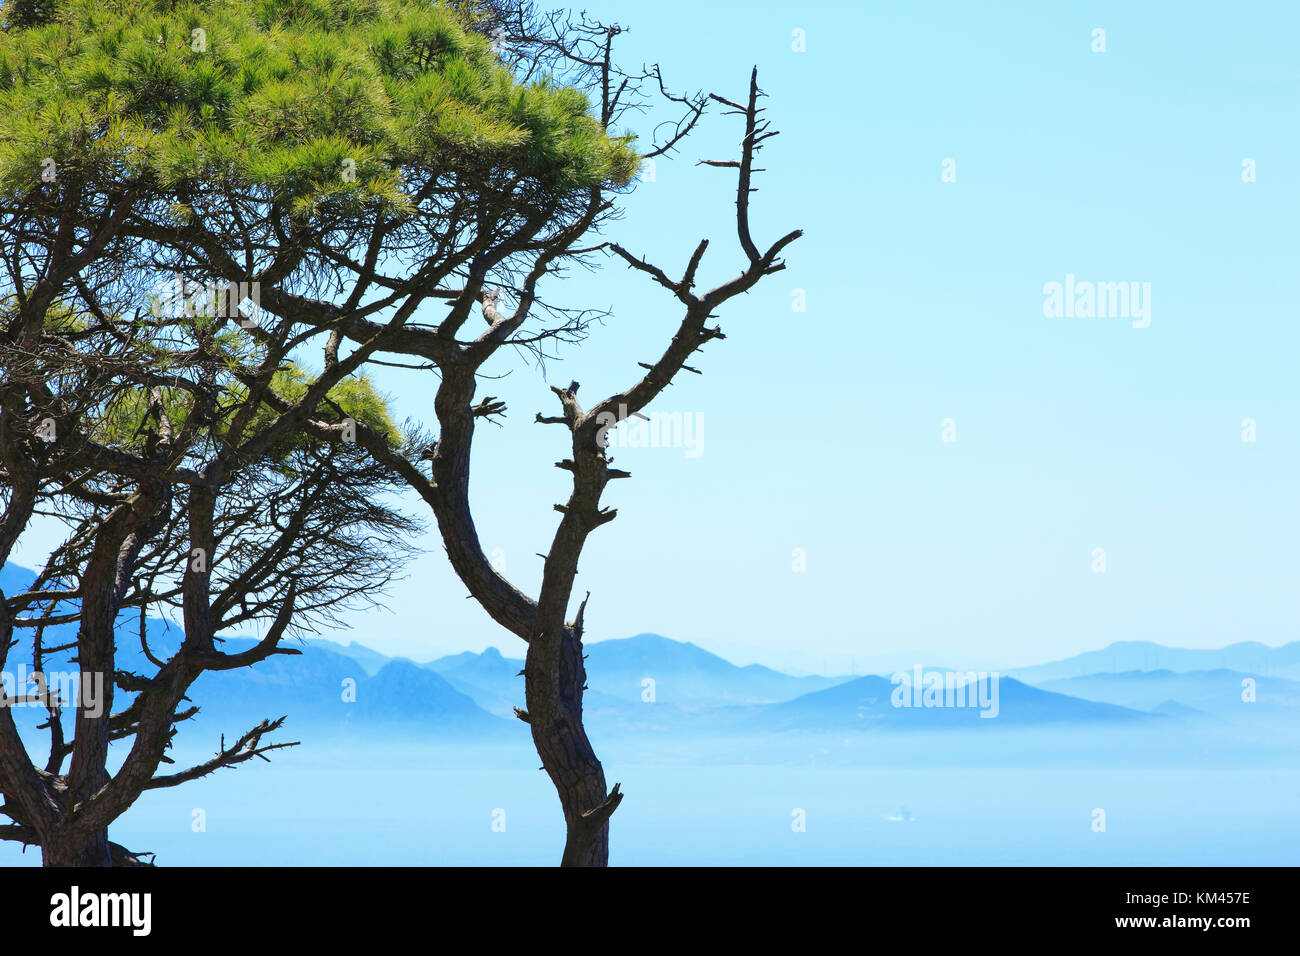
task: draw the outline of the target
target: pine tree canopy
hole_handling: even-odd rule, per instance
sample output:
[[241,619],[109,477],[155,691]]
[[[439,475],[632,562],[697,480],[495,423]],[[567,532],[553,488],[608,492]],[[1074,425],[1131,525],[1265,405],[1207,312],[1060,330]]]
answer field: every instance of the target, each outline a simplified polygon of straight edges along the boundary
[[578,190],[627,184],[638,165],[630,136],[607,136],[582,92],[550,80],[517,84],[465,9],[410,0],[215,0],[180,4],[163,0],[11,0],[5,6],[0,55],[0,193],[26,197],[46,169],[104,189],[130,185],[175,198],[171,212],[182,222],[188,213],[186,190],[237,190],[290,211],[296,219],[328,208],[337,214],[379,201],[392,211],[409,201],[410,179],[454,175],[463,182],[506,176],[551,201]]

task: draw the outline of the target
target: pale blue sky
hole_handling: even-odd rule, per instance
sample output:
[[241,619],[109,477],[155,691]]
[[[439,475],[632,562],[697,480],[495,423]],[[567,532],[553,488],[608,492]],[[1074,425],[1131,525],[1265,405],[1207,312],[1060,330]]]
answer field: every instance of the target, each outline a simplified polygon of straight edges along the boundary
[[[594,638],[654,630],[743,658],[818,667],[898,651],[999,665],[1046,659],[1128,638],[1206,647],[1247,638],[1279,643],[1296,638],[1297,504],[1296,276],[1300,17],[1294,4],[995,4],[685,4],[592,4],[630,27],[624,55],[662,61],[669,79],[740,97],[755,62],[779,136],[764,153],[755,229],[767,240],[796,225],[808,235],[789,252],[790,267],[720,316],[728,337],[701,356],[704,377],[683,376],[658,407],[703,415],[703,455],[691,461],[678,449],[623,449],[617,457],[635,476],[609,490],[621,517],[592,536],[582,570]],[[562,455],[563,435],[530,421],[552,398],[535,372],[519,369],[498,389],[513,409],[505,430],[481,430],[475,496],[485,543],[505,549],[509,573],[534,587],[568,476],[548,465]],[[736,120],[714,114],[704,135],[633,197],[618,237],[675,271],[700,237],[709,236],[714,277],[735,266],[729,173],[692,165],[735,142]],[[599,280],[575,279],[571,302],[616,308],[616,318],[551,374],[593,396],[621,386],[665,343],[677,313],[645,278],[612,266]],[[516,642],[493,629],[453,581],[439,553],[394,594],[395,617],[358,622],[358,636],[412,654]],[[1042,286],[1070,273],[1082,279],[1152,283],[1152,323],[1143,330],[1122,319],[1045,319]],[[1241,442],[1244,417],[1258,421],[1258,442]],[[1241,182],[1241,161],[1256,159],[1258,182]],[[807,312],[791,312],[793,288],[807,289]],[[807,549],[807,572],[791,572],[794,547]],[[941,442],[941,419],[956,420],[957,442]],[[957,183],[941,182],[943,159],[956,159]],[[1106,29],[1106,53],[1091,52],[1093,28]],[[1095,547],[1107,549],[1106,573],[1090,570]],[[806,30],[807,53],[791,51],[793,29]],[[416,415],[422,395],[403,393]]]
[[[941,664],[1003,666],[1031,663],[1134,638],[1202,648],[1251,638],[1275,645],[1296,638],[1300,530],[1296,302],[1300,8],[1291,3],[997,3],[718,3],[586,3],[591,12],[631,27],[622,51],[628,61],[662,61],[668,81],[741,97],[755,62],[778,136],[764,153],[754,218],[759,241],[803,227],[785,271],[721,312],[726,341],[712,343],[657,407],[702,416],[703,455],[688,459],[683,449],[623,449],[615,457],[635,475],[606,493],[620,518],[591,536],[578,583],[593,593],[586,620],[592,640],[655,631],[746,661],[839,672],[889,653]],[[510,377],[483,390],[509,400],[506,427],[479,430],[473,497],[485,546],[504,549],[509,577],[534,590],[569,477],[550,464],[566,455],[562,431],[531,423],[554,402],[539,371],[516,364]],[[677,273],[699,238],[712,238],[703,279],[722,278],[736,266],[730,172],[693,165],[733,148],[738,122],[713,110],[702,135],[630,198],[617,238]],[[588,401],[628,384],[669,338],[678,315],[662,289],[613,263],[601,275],[574,278],[566,302],[615,309],[615,318],[549,370],[554,383],[579,379]],[[435,539],[388,599],[394,613],[359,615],[349,639],[418,659],[494,644],[521,656],[522,644],[493,625],[456,581]],[[1123,318],[1044,318],[1043,285],[1076,279],[1151,283],[1151,326],[1137,330]],[[402,414],[431,420],[432,382],[393,372],[380,377]],[[1256,160],[1258,182],[1242,183],[1242,159]],[[807,572],[792,572],[792,549],[806,549]],[[1257,421],[1258,441],[1242,442],[1242,419]],[[1093,548],[1106,549],[1107,571],[1092,573]],[[807,312],[791,311],[793,289],[806,289]],[[1095,27],[1106,30],[1106,53],[1090,51]],[[940,440],[944,418],[956,421],[957,442]],[[791,51],[794,29],[806,30],[807,52]],[[957,182],[940,181],[946,158],[955,159]]]

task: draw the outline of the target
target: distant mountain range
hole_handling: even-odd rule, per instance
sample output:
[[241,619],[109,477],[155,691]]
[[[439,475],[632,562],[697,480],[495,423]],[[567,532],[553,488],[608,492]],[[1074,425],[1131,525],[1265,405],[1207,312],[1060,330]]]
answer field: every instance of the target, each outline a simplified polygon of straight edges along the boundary
[[1236,720],[1256,719],[1262,716],[1300,718],[1300,682],[1225,669],[1177,673],[1171,670],[1133,671],[1117,674],[1096,674],[1046,681],[1038,686],[1044,689],[1088,700],[1105,702],[1146,711],[1155,711],[1186,717],[1213,715],[1218,718]]
[[[1263,673],[1286,668],[1299,644],[1276,648],[1243,643],[1218,651],[1195,651],[1145,643],[1117,644],[1098,652],[1001,675],[997,720],[981,719],[978,707],[894,707],[890,701],[894,686],[887,677],[795,677],[758,665],[739,667],[695,645],[651,634],[587,644],[589,689],[584,698],[584,715],[593,731],[616,734],[723,734],[793,731],[879,731],[1011,727],[1089,723],[1115,725],[1148,723],[1169,717],[1178,720],[1275,718],[1300,721],[1300,683]],[[403,674],[419,671],[442,678],[438,699],[457,693],[487,714],[513,725],[513,707],[524,707],[523,659],[503,655],[498,648],[452,654],[422,665],[390,659],[362,645],[313,640],[312,649],[346,659],[367,674],[366,686],[378,687],[383,670],[401,664]],[[1128,660],[1132,655],[1177,666],[1157,670],[1077,675],[1078,668]],[[1259,670],[1195,669],[1204,660],[1254,661],[1264,666]],[[1256,705],[1244,710],[1242,680],[1253,679]],[[391,719],[402,717],[402,708],[393,704]]]
[[[310,727],[315,733],[359,732],[391,724],[462,737],[503,736],[523,726],[490,714],[434,671],[405,660],[395,660],[354,644],[350,654],[336,653],[329,642],[289,642],[284,645],[300,653],[272,656],[253,667],[203,673],[187,694],[199,708],[198,716],[180,725],[182,740],[200,730],[239,734],[264,718],[289,717],[283,735],[295,735]],[[138,636],[138,619],[120,623],[116,667],[143,676],[157,671],[143,653]],[[181,631],[164,620],[149,618],[145,630],[154,655],[166,658],[179,646]],[[31,630],[18,630],[15,645],[10,651],[4,670],[14,680],[21,666],[28,673],[32,667]],[[30,587],[34,574],[8,565],[0,570],[0,586],[8,596]],[[28,734],[46,717],[43,707],[21,706],[14,708],[15,722]],[[75,641],[76,626],[65,624],[46,629],[45,646],[67,645]],[[46,659],[47,672],[75,671],[71,650]],[[254,640],[236,637],[221,641],[220,650],[236,653],[254,645]],[[132,697],[118,690],[113,709],[122,710]],[[357,657],[378,665],[369,674]],[[65,711],[64,721],[70,732],[71,714]]]
[[[385,725],[405,725],[461,735],[499,734],[513,728],[508,723],[480,708],[472,698],[459,691],[436,673],[406,660],[389,660],[373,676],[365,673],[353,658],[308,645],[300,655],[276,655],[251,668],[206,673],[197,680],[190,696],[200,705],[205,724],[219,718],[224,723],[238,715],[289,716],[290,724],[313,724],[336,730],[358,730]],[[228,641],[223,649],[234,653],[253,641]]]
[[[720,734],[792,731],[841,731],[971,728],[1090,722],[1118,723],[1151,721],[1154,716],[1134,709],[1035,688],[1008,677],[1000,679],[997,720],[980,718],[978,707],[895,707],[890,698],[896,687],[887,677],[792,677],[761,666],[739,667],[697,646],[651,633],[587,645],[589,689],[584,697],[584,713],[589,727],[603,732]],[[494,646],[479,654],[465,651],[422,665],[440,674],[448,683],[488,711],[504,717],[523,704],[523,659],[506,657]],[[358,645],[331,647],[372,664],[371,651]]]
[[489,712],[503,716],[511,716],[515,707],[524,708],[524,679],[519,675],[524,666],[524,660],[504,657],[496,647],[490,647],[480,654],[469,652],[443,657],[422,666],[439,674],[453,686],[471,697]]
[[[674,641],[657,634],[642,634],[631,637],[586,644],[588,686],[612,698],[639,703],[650,701],[681,706],[774,703],[841,683],[849,678],[793,677],[759,665],[737,666],[689,642]],[[425,665],[496,713],[510,713],[513,705],[523,706],[523,659],[506,658],[495,648],[489,648],[481,654],[464,653],[443,657]]]
[[[941,730],[978,727],[1036,726],[1067,723],[1143,723],[1160,719],[1154,715],[1119,706],[1082,699],[1033,687],[1011,678],[1001,677],[997,682],[996,707],[976,706],[977,696],[970,692],[966,706],[894,706],[893,697],[900,688],[884,677],[866,676],[765,709],[752,721],[756,729],[785,730]],[[995,714],[990,720],[981,716],[982,711]]]
[[[886,677],[794,677],[760,665],[738,666],[693,644],[653,634],[587,644],[588,684],[583,707],[589,728],[604,734],[707,734],[939,730],[1073,724],[1137,725],[1172,720],[1300,719],[1300,683],[1281,675],[1300,668],[1300,642],[1275,648],[1248,642],[1213,651],[1182,650],[1144,642],[1122,643],[1060,661],[1004,673],[999,684],[996,721],[980,718],[980,707],[897,707],[890,701],[896,686]],[[267,717],[288,716],[287,734],[350,733],[389,727],[435,737],[478,739],[527,735],[526,727],[513,718],[513,707],[524,706],[523,659],[504,656],[497,648],[449,655],[425,664],[390,658],[362,644],[312,638],[294,655],[277,655],[252,668],[204,674],[189,696],[202,709],[194,724],[234,734]],[[141,674],[153,673],[135,638],[136,622],[124,622],[117,666]],[[176,646],[181,635],[173,624],[149,620],[149,642],[163,655]],[[10,595],[27,588],[34,576],[22,568],[0,568],[0,586]],[[23,630],[9,658],[8,672],[30,657],[30,632]],[[47,633],[47,643],[68,643],[76,631],[66,624]],[[236,651],[252,644],[247,638],[225,640],[223,649]],[[1256,701],[1243,701],[1244,681],[1249,682]],[[43,711],[27,708],[33,722]],[[130,698],[118,694],[118,710]]]
[[1138,671],[1170,671],[1178,673],[1224,669],[1266,676],[1300,679],[1300,640],[1273,648],[1258,642],[1240,642],[1218,649],[1191,649],[1171,647],[1144,641],[1113,643],[1100,650],[1087,652],[1062,660],[1023,668],[1005,669],[1005,673],[1028,683],[1041,684],[1050,681],[1101,673],[1115,674]]
[[359,663],[368,675],[376,675],[388,662],[395,660],[354,641],[345,645],[340,643],[318,638],[312,638],[308,643],[352,659]]

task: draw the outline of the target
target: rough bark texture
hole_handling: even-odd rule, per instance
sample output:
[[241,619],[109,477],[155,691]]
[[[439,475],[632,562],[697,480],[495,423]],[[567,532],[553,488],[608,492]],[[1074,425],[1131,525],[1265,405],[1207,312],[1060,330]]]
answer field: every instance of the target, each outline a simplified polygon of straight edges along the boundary
[[622,796],[616,789],[613,795],[607,795],[605,773],[582,723],[582,695],[585,682],[581,637],[579,629],[567,626],[554,635],[540,635],[528,645],[525,683],[532,735],[538,753],[560,799],[566,825],[566,842],[561,862],[563,866],[607,866],[609,854],[609,818]]

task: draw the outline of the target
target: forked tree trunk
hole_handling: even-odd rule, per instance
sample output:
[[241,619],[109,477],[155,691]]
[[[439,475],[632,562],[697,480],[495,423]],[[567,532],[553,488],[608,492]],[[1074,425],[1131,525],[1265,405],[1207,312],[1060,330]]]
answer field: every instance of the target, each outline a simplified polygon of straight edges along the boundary
[[[587,535],[616,517],[617,510],[599,505],[608,481],[631,476],[605,456],[609,430],[646,409],[682,370],[701,372],[686,363],[708,342],[725,337],[720,327],[707,325],[719,307],[785,267],[779,253],[803,234],[795,229],[761,252],[749,229],[749,206],[754,157],[763,142],[776,134],[760,116],[757,68],[751,74],[748,106],[710,95],[746,118],[740,161],[702,161],[709,165],[737,169],[736,226],[747,263],[739,274],[704,293],[693,292],[708,240],[699,242],[680,281],[614,243],[608,248],[674,294],[686,310],[669,345],[638,381],[583,412],[576,397],[579,383],[551,387],[562,405],[562,415],[535,415],[536,423],[565,426],[572,436],[572,458],[554,463],[574,476],[568,503],[553,506],[563,515],[545,559],[540,593],[535,601],[512,586],[484,553],[469,505],[471,447],[476,418],[504,415],[505,404],[491,395],[473,403],[479,370],[500,347],[535,339],[513,339],[536,303],[534,284],[564,257],[579,254],[575,247],[610,207],[601,186],[592,186],[586,211],[566,227],[541,239],[545,220],[555,209],[529,214],[515,232],[475,250],[464,289],[445,293],[453,300],[446,317],[435,329],[381,328],[367,319],[331,318],[338,329],[356,343],[376,342],[388,329],[396,333],[382,349],[429,359],[442,376],[434,401],[440,436],[420,454],[431,463],[427,478],[409,457],[394,452],[385,436],[359,425],[355,436],[377,460],[393,468],[432,506],[448,556],[461,581],[495,621],[528,644],[525,672],[527,710],[517,713],[530,727],[536,749],[561,801],[567,832],[562,866],[608,866],[608,820],[623,798],[617,783],[607,794],[604,772],[581,721],[585,673],[582,657],[582,622],[585,597],[571,625],[564,622]],[[537,250],[511,316],[498,310],[499,290],[486,286],[488,274],[512,255]],[[457,334],[477,303],[490,327],[470,343],[461,344]],[[611,119],[608,62],[606,58],[604,124]],[[688,132],[704,107],[702,98],[679,134]],[[422,300],[416,297],[401,308],[412,309]]]

